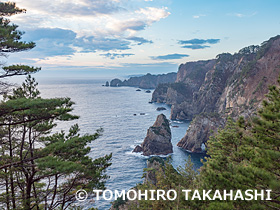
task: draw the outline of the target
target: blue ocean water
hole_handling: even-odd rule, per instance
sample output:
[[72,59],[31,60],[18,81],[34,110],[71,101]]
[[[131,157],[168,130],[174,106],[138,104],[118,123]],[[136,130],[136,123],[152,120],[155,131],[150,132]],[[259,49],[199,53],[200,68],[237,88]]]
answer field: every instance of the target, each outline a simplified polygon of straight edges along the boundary
[[[52,80],[40,82],[39,87],[42,97],[46,98],[65,97],[69,97],[75,102],[73,114],[80,115],[79,119],[74,121],[59,123],[56,130],[68,130],[72,124],[78,123],[82,133],[93,133],[99,128],[103,128],[104,131],[102,136],[90,144],[91,149],[90,156],[94,158],[100,157],[112,153],[112,163],[107,172],[110,177],[106,184],[107,189],[113,190],[127,190],[134,186],[138,183],[143,182],[142,178],[143,170],[146,166],[147,157],[132,152],[135,146],[142,143],[146,135],[148,128],[153,125],[158,114],[163,113],[169,118],[170,114],[170,107],[164,104],[148,103],[151,99],[153,93],[147,93],[143,90],[139,91],[132,87],[109,87],[101,86],[106,83],[104,80],[78,79],[69,79],[65,80]],[[184,166],[186,160],[190,157],[196,169],[203,164],[199,161],[203,158],[203,154],[191,154],[177,147],[176,144],[185,134],[190,122],[186,121],[171,121],[171,125],[177,127],[171,127],[173,148],[174,152],[171,156],[172,163],[175,167]],[[93,203],[89,201],[83,204],[86,209],[90,207],[97,207],[101,210],[109,209],[111,205],[109,201],[100,200]],[[160,111],[155,111],[158,106],[164,106],[168,110]],[[145,115],[140,115],[140,113],[145,113]]]

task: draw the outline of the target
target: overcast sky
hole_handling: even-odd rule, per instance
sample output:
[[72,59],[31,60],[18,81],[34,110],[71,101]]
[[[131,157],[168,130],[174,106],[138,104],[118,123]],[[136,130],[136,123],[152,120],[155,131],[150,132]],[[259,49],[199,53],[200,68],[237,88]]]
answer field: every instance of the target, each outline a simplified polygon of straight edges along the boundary
[[273,36],[280,34],[280,0],[275,0],[132,0],[15,0],[18,7],[27,9],[27,13],[11,16],[12,21],[18,25],[20,30],[26,31],[22,39],[29,41],[34,41],[37,47],[27,52],[10,54],[8,63],[19,63],[42,67],[42,72],[37,76],[62,76],[111,77],[129,75],[145,74],[149,72],[153,74],[177,71],[179,64],[189,61],[212,59],[219,53],[228,52],[233,53],[246,46],[254,44],[259,44]]

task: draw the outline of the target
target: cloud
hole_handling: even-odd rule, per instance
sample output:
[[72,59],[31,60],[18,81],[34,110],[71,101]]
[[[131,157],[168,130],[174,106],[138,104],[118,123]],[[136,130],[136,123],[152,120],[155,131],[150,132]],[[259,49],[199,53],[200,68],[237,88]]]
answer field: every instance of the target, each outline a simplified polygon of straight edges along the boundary
[[144,21],[140,20],[129,20],[125,21],[113,20],[115,21],[111,21],[105,26],[109,29],[115,32],[122,33],[126,31],[139,31],[144,30],[147,25],[148,24]]
[[180,59],[184,57],[189,57],[189,55],[185,54],[178,54],[174,53],[176,54],[171,54],[159,56],[152,56],[151,58],[154,60],[171,60]]
[[18,15],[11,17],[12,21],[20,26],[24,26],[24,30],[38,28],[60,28],[74,31],[78,37],[88,36],[112,38],[123,39],[127,37],[137,36],[138,33],[144,30],[149,26],[158,21],[169,16],[170,14],[167,7],[144,7],[140,4],[133,1],[121,0],[54,0],[50,1],[42,0],[37,0],[33,2],[29,0],[15,0],[21,7],[27,9],[27,13]]
[[181,47],[183,48],[195,49],[193,50],[197,49],[203,49],[208,48],[211,46],[203,45],[199,45],[195,44],[193,45],[185,45]]
[[[37,52],[36,57],[40,56],[41,57],[48,57],[62,55],[72,55],[76,52],[80,52],[84,53],[89,52],[103,51],[118,50],[125,50],[130,49],[131,42],[124,39],[95,37],[93,36],[84,36],[78,38],[76,33],[70,30],[61,29],[57,28],[43,28],[37,29],[27,31],[26,35],[23,36],[23,40],[29,41],[34,40],[37,46],[31,52]],[[141,41],[144,42],[145,38]]]
[[211,45],[216,44],[220,42],[220,39],[192,39],[190,40],[180,40],[179,39],[178,44],[183,45],[180,47],[185,48],[187,48],[195,50],[198,49],[203,49],[211,47],[205,44],[209,44]]
[[87,52],[94,52],[97,50],[105,51],[116,50],[125,50],[130,49],[130,42],[122,39],[110,38],[100,38],[92,36],[87,37],[85,36],[86,37],[77,38],[74,43],[74,46],[79,47],[81,48],[80,52],[86,53]]
[[198,45],[205,44],[216,44],[220,42],[220,39],[192,39],[190,40],[179,40],[178,43],[182,45],[187,44],[200,44]]
[[240,18],[248,17],[252,17],[256,15],[257,13],[258,12],[254,12],[250,14],[235,13],[231,13],[227,15],[232,16],[234,16]]
[[[35,61],[39,64],[43,62],[54,65],[57,63],[59,65],[67,59],[67,64],[83,61],[87,53],[96,59],[96,61],[85,61],[91,64],[95,62],[100,63],[104,62],[116,64],[109,60],[104,61],[103,57],[97,57],[102,54],[106,58],[105,54],[112,59],[131,56],[126,53],[121,51],[135,48],[145,44],[152,44],[152,41],[138,35],[156,22],[168,17],[170,14],[167,7],[145,7],[147,3],[138,1],[118,0],[54,0],[50,1],[42,0],[37,0],[33,2],[29,0],[15,0],[19,7],[27,9],[27,13],[16,15],[11,17],[12,22],[20,26],[19,29],[27,32],[23,37],[25,41],[35,41],[36,47],[22,57],[22,59]],[[79,56],[84,56],[83,59],[78,60]]]
[[124,52],[124,54],[112,53],[107,53],[105,54],[100,54],[100,55],[105,57],[108,58],[113,59],[118,58],[122,58],[134,55],[134,54],[129,53],[125,54]]
[[54,0],[50,1],[42,0],[37,0],[33,2],[27,0],[15,0],[16,2],[20,1],[20,6],[27,9],[28,13],[21,15],[14,16],[13,19],[17,24],[32,28],[37,27],[69,29],[75,31],[80,36],[98,36],[102,37],[111,35],[112,36],[135,36],[136,32],[144,30],[148,26],[169,16],[170,14],[167,7],[155,8],[157,7],[142,7],[135,3],[128,4],[126,0]]
[[165,11],[169,8],[165,7],[159,8],[149,7],[145,7],[147,8],[141,8],[135,12],[138,14],[141,14],[145,16],[149,21],[151,23],[167,17],[170,15],[170,12]]
[[78,0],[80,1],[74,0],[54,0],[50,1],[42,0],[31,1],[27,0],[21,0],[21,4],[25,8],[29,8],[29,10],[35,10],[44,14],[54,14],[60,16],[90,16],[94,15],[94,16],[102,14],[110,14],[118,12],[124,9],[118,1],[108,0]]
[[195,19],[199,19],[198,18],[206,16],[207,15],[201,14],[199,15],[193,15],[194,20]]
[[234,16],[241,18],[241,17],[245,17],[245,15],[240,13],[235,13]]
[[48,39],[67,40],[74,40],[77,34],[74,32],[70,30],[68,30],[57,28],[38,28],[40,29],[27,30],[23,37],[24,40],[31,41],[35,41],[43,39]]
[[[125,19],[121,19],[111,18],[107,20],[105,26],[104,30],[107,31],[112,34],[124,35],[133,36],[138,32],[146,29],[146,27],[151,25],[155,22],[159,21],[164,18],[168,17],[170,13],[166,10],[169,9],[165,7],[163,8],[147,7],[145,8],[141,8],[127,14]],[[104,20],[102,23],[104,24]]]
[[43,28],[39,29],[35,29],[26,31],[26,33],[23,37],[23,40],[28,41],[35,41],[36,45],[36,46],[32,51],[32,55],[38,58],[42,58],[51,56],[64,55],[72,55],[76,52],[75,51],[72,46],[72,45],[76,38],[76,33],[70,30],[67,30],[56,28],[51,29],[47,28]]
[[[73,55],[77,52],[84,53],[100,51],[123,50],[131,49],[131,46],[134,42],[138,45],[142,45],[148,43],[153,43],[153,42],[142,37],[115,38],[111,38],[90,36],[86,36],[78,37],[74,31],[64,29],[56,28],[40,28],[38,29],[28,30],[24,36],[23,35],[23,40],[28,41],[35,41],[36,47],[32,50],[33,56],[42,58],[47,57],[62,55]],[[106,53],[108,54],[101,54],[106,57],[110,57],[112,59],[127,56],[134,55],[132,54],[116,54]]]
[[145,39],[141,37],[130,37],[126,39],[129,40],[133,41],[137,43],[137,45],[140,45],[148,43],[151,44],[153,43],[153,41]]

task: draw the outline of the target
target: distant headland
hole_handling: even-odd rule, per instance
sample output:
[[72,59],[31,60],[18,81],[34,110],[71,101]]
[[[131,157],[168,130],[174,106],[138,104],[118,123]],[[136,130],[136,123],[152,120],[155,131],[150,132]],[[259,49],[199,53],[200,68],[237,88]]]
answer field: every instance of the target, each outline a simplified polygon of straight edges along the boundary
[[122,81],[121,80],[117,78],[110,81],[110,83],[107,81],[105,85],[106,86],[116,87],[125,86],[136,87],[144,89],[154,89],[160,84],[169,83],[173,83],[175,82],[177,77],[177,73],[173,72],[172,73],[162,74],[157,75],[153,75],[149,73],[143,76],[134,76],[129,78],[129,79]]

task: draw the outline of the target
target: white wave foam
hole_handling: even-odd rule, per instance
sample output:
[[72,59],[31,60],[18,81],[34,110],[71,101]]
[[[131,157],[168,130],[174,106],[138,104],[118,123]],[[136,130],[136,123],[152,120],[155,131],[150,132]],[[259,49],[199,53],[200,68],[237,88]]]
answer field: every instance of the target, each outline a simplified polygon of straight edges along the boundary
[[137,153],[130,151],[126,152],[125,153],[125,154],[130,155],[131,155],[142,158],[143,159],[148,159],[149,157],[150,156],[145,156],[141,154],[143,153]]
[[185,122],[181,121],[172,120],[173,123],[176,123],[181,124]]
[[[157,157],[166,158],[173,155],[173,153],[172,153],[165,155],[155,155],[145,156],[141,154],[143,153],[136,153],[132,151],[127,151],[129,152],[125,152],[125,154],[130,155],[131,155],[143,158],[144,159],[148,159],[152,157]],[[133,149],[135,148],[134,146]]]

